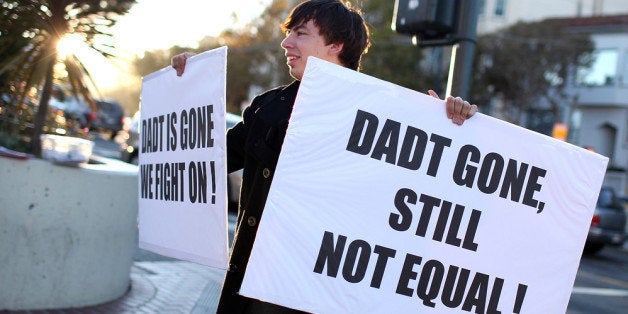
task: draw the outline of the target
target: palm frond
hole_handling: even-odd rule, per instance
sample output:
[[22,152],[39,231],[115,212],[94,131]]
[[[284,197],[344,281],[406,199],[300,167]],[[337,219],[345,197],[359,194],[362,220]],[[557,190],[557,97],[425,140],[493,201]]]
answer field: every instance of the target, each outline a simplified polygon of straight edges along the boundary
[[[33,153],[37,153],[39,139],[38,128],[45,119],[45,111],[52,85],[61,83],[60,79],[65,81],[72,87],[73,93],[82,95],[92,105],[94,101],[89,85],[98,92],[97,84],[85,65],[74,56],[57,61],[56,44],[67,33],[81,34],[89,47],[106,58],[116,58],[114,46],[94,44],[96,36],[111,36],[109,29],[117,22],[118,17],[128,12],[136,0],[6,0],[0,2],[0,75],[8,82],[0,82],[0,93],[10,93],[12,98],[17,100],[14,106],[21,106],[33,90],[40,91],[40,101],[35,126],[35,131],[32,137]],[[67,73],[67,78],[55,78],[51,74],[57,62],[63,62]]]

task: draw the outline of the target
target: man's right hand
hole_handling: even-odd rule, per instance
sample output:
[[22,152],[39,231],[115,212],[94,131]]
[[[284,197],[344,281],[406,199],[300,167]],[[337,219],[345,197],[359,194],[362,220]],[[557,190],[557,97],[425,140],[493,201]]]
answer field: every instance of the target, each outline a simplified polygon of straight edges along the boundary
[[187,59],[193,56],[195,54],[191,52],[185,52],[180,54],[179,54],[172,57],[171,62],[171,66],[176,70],[177,76],[181,76],[184,73]]

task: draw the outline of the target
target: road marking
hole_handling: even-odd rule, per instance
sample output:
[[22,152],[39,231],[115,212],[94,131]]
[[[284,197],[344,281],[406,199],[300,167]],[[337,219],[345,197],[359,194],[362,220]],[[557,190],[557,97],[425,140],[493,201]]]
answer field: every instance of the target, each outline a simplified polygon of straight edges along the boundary
[[596,280],[601,281],[605,283],[618,286],[624,288],[628,288],[628,282],[621,280],[604,276],[594,274],[590,272],[578,270],[580,271],[577,272],[578,276],[579,276]]
[[612,296],[623,297],[628,296],[628,290],[620,289],[601,288],[587,287],[573,287],[572,294],[596,295],[599,296]]

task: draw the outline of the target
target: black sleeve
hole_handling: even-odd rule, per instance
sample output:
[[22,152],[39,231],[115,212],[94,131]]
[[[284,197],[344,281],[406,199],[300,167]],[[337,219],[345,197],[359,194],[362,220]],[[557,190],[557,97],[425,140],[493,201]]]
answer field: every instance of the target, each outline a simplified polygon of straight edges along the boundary
[[248,135],[256,113],[258,109],[273,98],[283,87],[283,86],[266,92],[255,97],[250,105],[244,111],[242,116],[243,120],[228,130],[226,134],[227,158],[227,172],[230,173],[242,169],[244,166],[245,154],[245,146]]
[[252,109],[256,103],[255,98],[253,103],[244,110],[243,115],[243,120],[228,130],[226,134],[227,158],[227,172],[230,173],[243,168],[244,164],[244,148],[246,139],[248,132],[248,128],[251,124],[253,119],[255,109]]

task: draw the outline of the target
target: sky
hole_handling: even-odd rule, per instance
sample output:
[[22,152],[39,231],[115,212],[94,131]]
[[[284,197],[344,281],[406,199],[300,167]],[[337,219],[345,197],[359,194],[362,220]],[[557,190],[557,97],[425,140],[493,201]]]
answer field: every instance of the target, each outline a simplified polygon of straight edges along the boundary
[[[111,29],[116,51],[122,55],[123,59],[132,60],[135,55],[142,56],[144,51],[170,48],[175,45],[186,47],[196,48],[198,41],[207,36],[215,36],[221,33],[224,29],[241,27],[253,19],[259,16],[272,0],[147,0],[138,0],[128,13],[119,18],[115,26]],[[93,52],[84,51],[70,44],[69,50],[75,54],[86,63],[101,90],[106,90],[114,87],[125,80],[137,78],[129,77],[126,70],[128,67],[123,60],[112,63]]]
[[126,51],[138,54],[146,50],[163,49],[176,45],[195,47],[196,43],[206,36],[216,36],[225,28],[242,26],[251,20],[259,16],[263,10],[271,1],[267,0],[230,0],[226,1],[206,0],[138,0],[128,13],[120,18],[113,31],[117,47]]

